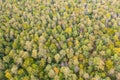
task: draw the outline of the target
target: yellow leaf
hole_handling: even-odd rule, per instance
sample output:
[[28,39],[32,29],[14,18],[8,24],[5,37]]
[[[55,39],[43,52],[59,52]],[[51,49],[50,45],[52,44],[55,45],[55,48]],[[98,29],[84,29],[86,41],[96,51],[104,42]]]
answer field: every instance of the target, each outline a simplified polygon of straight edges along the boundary
[[23,69],[21,69],[18,71],[18,75],[19,73],[20,75],[24,73]]
[[114,49],[114,44],[110,44],[109,47],[110,49]]
[[70,47],[74,46],[73,45],[73,44],[70,40],[68,43],[69,48]]
[[114,38],[114,40],[118,41],[119,40],[117,35],[116,35],[112,38]]
[[5,76],[9,79],[13,78],[12,77],[12,75],[7,71],[5,74]]
[[79,67],[81,68],[79,69],[83,69],[83,65],[81,63]]
[[65,6],[66,10],[68,10],[70,8],[67,6]]
[[79,78],[79,80],[85,80],[83,78]]
[[110,18],[110,14],[109,13],[105,15],[107,16],[105,17]]
[[55,67],[54,66],[54,70],[57,75],[59,73],[59,69]]
[[115,44],[115,46],[119,46],[120,48],[120,41],[116,41]]
[[106,66],[109,71],[112,67],[113,69],[113,63],[109,58],[106,62]]
[[72,32],[72,28],[71,27],[67,27],[69,28],[66,28],[65,32],[70,33]]
[[120,48],[114,48],[114,50],[116,53],[120,53]]
[[77,56],[73,56],[73,60],[78,59],[78,57]]
[[37,0],[35,1],[39,3],[40,1],[41,0]]
[[83,60],[84,58],[83,54],[80,54],[79,56],[79,60]]

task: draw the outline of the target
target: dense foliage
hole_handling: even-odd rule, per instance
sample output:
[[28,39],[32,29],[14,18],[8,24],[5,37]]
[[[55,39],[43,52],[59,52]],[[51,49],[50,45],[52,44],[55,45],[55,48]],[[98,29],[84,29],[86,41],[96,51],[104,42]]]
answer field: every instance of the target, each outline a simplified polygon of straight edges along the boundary
[[0,0],[0,80],[120,80],[120,0]]

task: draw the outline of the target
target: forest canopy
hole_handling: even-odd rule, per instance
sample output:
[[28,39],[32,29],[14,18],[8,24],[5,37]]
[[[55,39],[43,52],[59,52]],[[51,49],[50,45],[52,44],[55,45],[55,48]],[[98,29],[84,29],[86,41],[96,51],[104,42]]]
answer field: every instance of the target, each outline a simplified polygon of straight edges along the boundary
[[120,80],[120,0],[0,0],[0,80]]

